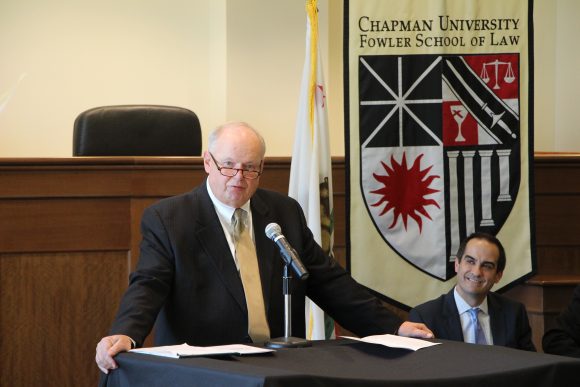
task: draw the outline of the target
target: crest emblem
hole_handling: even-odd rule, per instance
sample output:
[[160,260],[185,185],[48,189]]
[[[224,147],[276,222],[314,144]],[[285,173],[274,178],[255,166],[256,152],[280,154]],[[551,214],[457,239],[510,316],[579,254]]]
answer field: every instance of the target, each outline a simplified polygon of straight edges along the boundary
[[367,209],[377,230],[388,245],[404,259],[419,269],[442,281],[454,276],[453,262],[461,240],[474,231],[482,231],[495,235],[501,229],[513,207],[520,183],[519,58],[519,54],[494,54],[490,55],[372,55],[359,57],[359,116],[361,188]]

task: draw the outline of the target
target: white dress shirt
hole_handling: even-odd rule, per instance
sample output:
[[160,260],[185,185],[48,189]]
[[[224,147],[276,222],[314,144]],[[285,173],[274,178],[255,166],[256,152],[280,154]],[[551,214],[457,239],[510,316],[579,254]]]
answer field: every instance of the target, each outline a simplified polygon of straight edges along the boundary
[[[207,188],[209,196],[213,204],[223,229],[237,269],[239,270],[239,266],[236,257],[235,250],[235,246],[233,238],[233,233],[232,218],[236,208],[234,208],[223,203],[214,195],[208,182],[206,181]],[[250,205],[250,201],[247,201],[241,208],[248,213],[246,226],[249,230],[253,240],[255,243],[253,228],[252,215]]]
[[[471,321],[469,311],[472,307],[462,298],[455,287],[454,292],[454,298],[459,314],[463,333],[464,341],[468,343],[474,343],[475,341],[474,333],[471,327]],[[492,346],[493,340],[491,329],[488,305],[486,297],[482,303],[476,307],[480,308],[479,321],[486,338],[487,343]]]

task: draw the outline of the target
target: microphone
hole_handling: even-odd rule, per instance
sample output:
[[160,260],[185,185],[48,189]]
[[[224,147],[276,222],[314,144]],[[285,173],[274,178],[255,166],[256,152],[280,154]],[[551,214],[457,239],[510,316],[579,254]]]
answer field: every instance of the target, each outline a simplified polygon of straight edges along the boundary
[[271,223],[266,226],[265,233],[268,238],[275,242],[279,249],[280,253],[286,264],[291,266],[298,278],[303,280],[308,278],[309,274],[307,270],[303,265],[295,249],[294,250],[285,237],[281,232],[281,227],[276,223]]

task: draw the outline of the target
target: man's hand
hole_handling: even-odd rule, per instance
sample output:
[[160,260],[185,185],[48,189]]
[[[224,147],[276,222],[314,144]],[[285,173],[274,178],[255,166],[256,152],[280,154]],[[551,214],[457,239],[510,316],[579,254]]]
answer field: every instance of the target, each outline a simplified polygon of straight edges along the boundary
[[130,351],[132,342],[128,336],[122,335],[115,335],[102,338],[98,345],[97,343],[95,360],[100,370],[106,374],[108,374],[110,369],[116,369],[118,366],[112,357],[116,356],[119,352]]
[[421,323],[417,323],[406,321],[398,328],[397,334],[401,336],[421,338],[434,338],[434,334],[432,332],[425,324]]

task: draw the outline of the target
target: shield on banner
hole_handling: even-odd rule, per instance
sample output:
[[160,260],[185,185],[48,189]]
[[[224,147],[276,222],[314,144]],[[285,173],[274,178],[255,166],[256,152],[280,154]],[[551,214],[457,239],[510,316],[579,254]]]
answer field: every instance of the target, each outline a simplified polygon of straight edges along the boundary
[[420,270],[445,282],[454,275],[454,259],[461,240],[472,232],[481,231],[496,235],[512,210],[520,183],[519,59],[519,54],[492,54],[488,55],[372,55],[359,57],[359,108],[361,187],[366,207],[378,231],[386,243],[404,259]]

